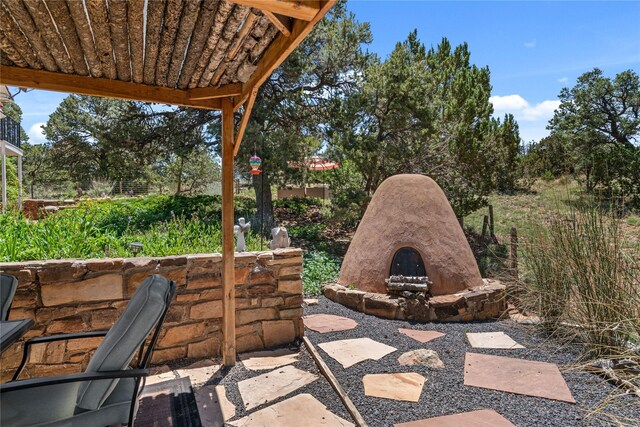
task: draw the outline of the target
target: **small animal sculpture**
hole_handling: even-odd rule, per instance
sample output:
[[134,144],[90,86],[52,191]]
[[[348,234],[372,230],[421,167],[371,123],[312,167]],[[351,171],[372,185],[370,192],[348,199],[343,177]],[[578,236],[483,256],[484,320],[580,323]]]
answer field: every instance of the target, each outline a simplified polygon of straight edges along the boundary
[[251,224],[250,222],[245,223],[245,218],[238,218],[239,225],[234,225],[234,232],[237,237],[236,252],[244,252],[246,249],[245,239],[244,234],[249,231]]
[[291,241],[288,235],[287,229],[281,226],[272,228],[271,233],[272,239],[269,243],[269,248],[271,249],[286,248],[290,246]]

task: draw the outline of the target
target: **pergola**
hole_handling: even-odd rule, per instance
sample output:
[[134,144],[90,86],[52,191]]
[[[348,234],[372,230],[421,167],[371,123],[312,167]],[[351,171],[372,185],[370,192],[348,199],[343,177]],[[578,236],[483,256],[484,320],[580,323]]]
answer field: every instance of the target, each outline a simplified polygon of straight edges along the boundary
[[[222,111],[222,159],[223,311],[223,363],[228,366],[235,365],[235,332],[233,166],[259,87],[300,43],[337,0],[2,0],[0,8],[0,83],[14,86],[217,110]],[[234,139],[234,113],[243,107],[243,113]]]

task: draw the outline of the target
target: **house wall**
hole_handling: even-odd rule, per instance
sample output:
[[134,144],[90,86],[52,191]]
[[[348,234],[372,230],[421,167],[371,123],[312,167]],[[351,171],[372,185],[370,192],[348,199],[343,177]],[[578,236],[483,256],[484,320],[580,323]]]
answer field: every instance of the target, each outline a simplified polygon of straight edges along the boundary
[[316,187],[307,187],[305,195],[305,188],[296,187],[298,188],[279,188],[277,191],[277,198],[280,199],[290,198],[299,197],[297,198],[313,197],[327,199],[332,199],[332,194],[330,188]]
[[[156,364],[183,358],[202,358],[220,355],[222,339],[222,256],[217,253],[152,258],[68,260],[16,263],[0,263],[0,271],[18,277],[19,285],[11,308],[10,319],[33,318],[35,327],[24,338],[56,334],[108,329],[119,316],[139,284],[150,274],[161,274],[177,283],[177,291],[162,329],[152,362]],[[236,285],[236,345],[238,353],[291,343],[303,335],[302,313],[302,250],[290,248],[266,252],[236,253],[235,281]],[[27,367],[21,377],[57,375],[82,371],[101,338],[90,338],[82,340],[64,341],[33,346]],[[2,382],[9,380],[21,360],[23,344],[21,340],[0,356]]]

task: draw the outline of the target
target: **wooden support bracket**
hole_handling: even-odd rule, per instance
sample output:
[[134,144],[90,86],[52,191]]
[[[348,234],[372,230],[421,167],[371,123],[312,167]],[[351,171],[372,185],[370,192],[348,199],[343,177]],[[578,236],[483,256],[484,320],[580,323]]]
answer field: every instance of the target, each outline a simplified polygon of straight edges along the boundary
[[245,104],[245,108],[239,127],[236,137],[234,145],[234,158],[238,152],[252,111],[257,96],[258,88],[252,89],[249,97]]

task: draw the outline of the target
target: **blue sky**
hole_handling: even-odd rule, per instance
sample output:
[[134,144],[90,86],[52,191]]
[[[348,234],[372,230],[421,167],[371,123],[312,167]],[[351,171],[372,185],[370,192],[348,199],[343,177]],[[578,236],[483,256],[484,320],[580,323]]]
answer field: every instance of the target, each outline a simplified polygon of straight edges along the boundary
[[[545,127],[558,103],[557,97],[563,86],[572,86],[579,75],[598,66],[610,77],[628,68],[640,72],[640,2],[633,1],[623,2],[605,1],[577,2],[507,1],[485,2],[384,1],[350,0],[347,7],[356,14],[357,20],[370,22],[374,40],[367,48],[385,58],[398,42],[405,39],[411,30],[417,27],[420,40],[428,46],[435,45],[445,36],[455,45],[466,41],[470,48],[472,62],[479,66],[489,65],[493,87],[492,100],[498,117],[508,112],[514,114],[520,126],[523,141],[538,140],[548,134]],[[52,92],[33,91],[15,98],[24,111],[24,126],[34,143],[44,141],[38,129],[66,95]]]
[[370,21],[374,40],[368,49],[384,58],[392,51],[397,41],[406,39],[410,31],[417,27],[419,39],[428,46],[435,46],[446,36],[454,46],[467,41],[471,54],[471,62],[479,66],[490,66],[495,114],[502,117],[506,112],[514,114],[520,126],[521,137],[525,142],[547,136],[546,125],[558,103],[558,95],[563,86],[574,86],[577,76],[596,67],[601,68],[609,77],[628,68],[640,72],[640,2],[591,1],[586,2],[500,1],[491,2],[433,1],[376,1],[350,0],[348,7],[360,21]]

